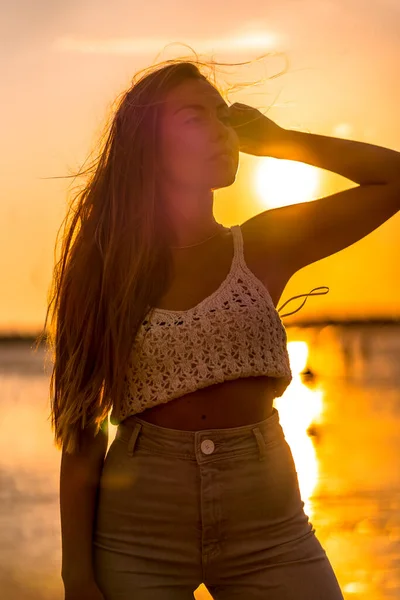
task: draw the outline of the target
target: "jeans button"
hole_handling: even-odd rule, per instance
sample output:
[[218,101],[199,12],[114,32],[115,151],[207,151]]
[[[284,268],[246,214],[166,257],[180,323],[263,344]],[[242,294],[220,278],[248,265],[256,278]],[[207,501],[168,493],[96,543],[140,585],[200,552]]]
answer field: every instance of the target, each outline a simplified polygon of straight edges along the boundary
[[215,447],[215,446],[212,440],[206,439],[207,440],[203,440],[201,444],[201,449],[204,454],[210,454],[214,451]]

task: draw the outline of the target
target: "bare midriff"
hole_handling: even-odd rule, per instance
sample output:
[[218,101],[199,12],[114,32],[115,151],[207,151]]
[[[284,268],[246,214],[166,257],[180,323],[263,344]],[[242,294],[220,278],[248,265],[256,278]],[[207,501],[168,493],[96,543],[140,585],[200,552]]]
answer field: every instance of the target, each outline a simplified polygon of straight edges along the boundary
[[[271,415],[275,396],[276,379],[267,375],[241,378],[207,386],[179,397],[166,403],[151,407],[135,415],[138,418],[161,427],[192,431],[238,427],[262,421]],[[220,241],[210,248],[210,263],[202,257],[197,269],[193,269],[193,264],[185,266],[183,262],[177,267],[177,271],[183,274],[164,296],[158,308],[169,309],[172,304],[174,310],[186,310],[213,292],[224,279],[229,270],[232,258],[232,241],[229,231]],[[275,306],[278,301],[286,282],[270,274],[268,289]],[[250,244],[246,244],[245,230],[242,228],[246,264],[264,284],[263,275],[256,266],[256,261],[252,255]],[[196,280],[190,281],[190,273],[203,272],[205,275],[200,284],[202,289],[196,290]],[[185,297],[181,290],[190,290],[191,298]],[[129,422],[133,417],[127,417],[123,422]],[[282,270],[276,269],[275,273],[282,273]]]
[[[196,431],[204,429],[239,427],[264,420],[272,413],[274,395],[273,388],[277,382],[274,378],[262,376],[258,377],[247,377],[208,386],[165,403],[150,408],[136,415],[140,419],[159,426],[174,429]],[[130,416],[125,421],[129,422]]]

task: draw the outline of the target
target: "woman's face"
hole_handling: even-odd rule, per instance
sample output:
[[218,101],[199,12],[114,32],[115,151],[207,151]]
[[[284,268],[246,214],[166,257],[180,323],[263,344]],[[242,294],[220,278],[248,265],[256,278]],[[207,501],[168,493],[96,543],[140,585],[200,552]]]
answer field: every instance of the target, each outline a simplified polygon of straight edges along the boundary
[[219,93],[209,82],[201,80],[187,80],[168,93],[162,107],[161,126],[161,157],[163,178],[167,178],[169,183],[207,190],[229,186],[235,181],[239,160],[239,142],[237,134],[230,124],[228,106]]

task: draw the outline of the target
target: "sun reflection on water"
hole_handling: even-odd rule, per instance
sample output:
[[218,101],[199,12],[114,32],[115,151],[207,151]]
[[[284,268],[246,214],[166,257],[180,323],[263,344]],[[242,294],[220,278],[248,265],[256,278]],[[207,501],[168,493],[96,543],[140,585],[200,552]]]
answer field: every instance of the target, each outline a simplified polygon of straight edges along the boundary
[[310,500],[318,481],[319,473],[319,465],[315,448],[312,440],[307,433],[309,427],[321,418],[323,407],[323,394],[321,390],[311,390],[304,385],[301,374],[307,366],[308,354],[308,346],[306,342],[292,341],[287,343],[293,379],[283,396],[275,400],[274,404],[280,414],[280,420],[287,441],[291,449],[297,470],[301,495],[305,505],[304,509],[311,519],[312,507]]

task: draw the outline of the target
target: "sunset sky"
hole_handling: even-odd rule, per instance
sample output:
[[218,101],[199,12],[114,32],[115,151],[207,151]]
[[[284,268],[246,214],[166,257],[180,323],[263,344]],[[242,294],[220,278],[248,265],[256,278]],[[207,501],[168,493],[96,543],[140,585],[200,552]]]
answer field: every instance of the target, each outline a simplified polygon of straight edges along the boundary
[[[289,72],[272,80],[265,79],[281,70],[283,63],[279,56],[224,71],[222,84],[266,80],[261,84],[247,87],[229,97],[230,102],[246,102],[264,111],[282,127],[368,142],[400,151],[400,0],[341,0],[213,1],[191,2],[187,0],[140,2],[121,0],[70,0],[66,2],[16,0],[2,5],[0,19],[3,50],[0,55],[1,126],[0,213],[0,332],[36,332],[42,327],[54,258],[55,237],[64,215],[72,179],[44,179],[69,175],[77,171],[94,147],[114,99],[126,89],[137,71],[162,60],[189,55],[189,45],[205,59],[212,58],[225,63],[252,60],[267,52],[285,52],[289,60]],[[299,314],[303,318],[400,317],[400,292],[398,258],[400,254],[400,218],[399,213],[365,239],[338,254],[307,267],[293,277],[284,291],[280,304],[293,295],[309,292],[314,286],[330,286],[328,295],[311,297]],[[236,184],[215,194],[215,217],[227,226],[242,222],[266,208],[320,197],[356,185],[342,177],[314,169],[291,171],[294,163],[273,169],[273,161],[242,155]],[[298,177],[298,185],[287,187],[287,179]],[[287,307],[287,313],[297,307],[296,301]]]

